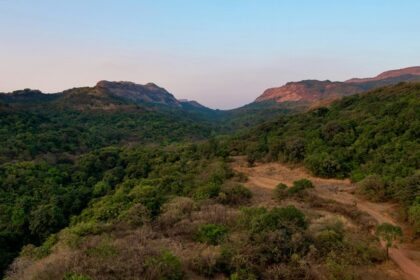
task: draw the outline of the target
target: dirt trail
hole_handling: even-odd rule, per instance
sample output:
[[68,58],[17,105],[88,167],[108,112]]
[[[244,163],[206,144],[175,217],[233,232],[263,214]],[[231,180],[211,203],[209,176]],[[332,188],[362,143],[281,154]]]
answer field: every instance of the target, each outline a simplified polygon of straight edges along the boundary
[[[395,220],[389,214],[395,205],[388,203],[374,203],[367,201],[361,199],[352,194],[355,188],[349,180],[327,179],[319,178],[311,176],[307,171],[302,168],[291,168],[279,163],[270,163],[258,165],[251,168],[247,167],[245,159],[237,157],[232,166],[237,171],[242,172],[248,176],[247,184],[252,187],[256,187],[268,189],[272,189],[280,182],[290,185],[295,181],[304,178],[311,180],[314,183],[316,192],[320,197],[334,200],[341,203],[356,205],[358,209],[367,213],[380,223],[386,222],[393,224],[397,224]],[[420,265],[408,257],[410,250],[404,248],[404,244],[400,244],[398,248],[390,248],[389,254],[392,259],[406,275],[406,279],[415,280],[420,280]],[[411,250],[411,253],[419,254],[419,250]]]

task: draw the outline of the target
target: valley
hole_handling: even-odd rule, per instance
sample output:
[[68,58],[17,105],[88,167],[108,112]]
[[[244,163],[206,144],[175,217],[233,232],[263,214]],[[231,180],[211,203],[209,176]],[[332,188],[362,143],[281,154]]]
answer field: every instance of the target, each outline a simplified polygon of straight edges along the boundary
[[[336,82],[304,81],[285,85],[298,99],[289,101],[282,90],[271,91],[269,100],[260,100],[233,110],[213,110],[193,101],[179,100],[166,90],[152,83],[141,85],[129,82],[99,82],[93,87],[75,88],[51,95],[28,89],[0,95],[0,266],[6,279],[62,279],[66,280],[117,279],[354,279],[416,279],[419,269],[420,200],[419,195],[420,84],[416,83],[418,66],[384,73],[374,78]],[[396,232],[389,247],[389,262],[384,246],[375,235],[384,222]],[[401,243],[396,238],[400,231],[403,236]]]

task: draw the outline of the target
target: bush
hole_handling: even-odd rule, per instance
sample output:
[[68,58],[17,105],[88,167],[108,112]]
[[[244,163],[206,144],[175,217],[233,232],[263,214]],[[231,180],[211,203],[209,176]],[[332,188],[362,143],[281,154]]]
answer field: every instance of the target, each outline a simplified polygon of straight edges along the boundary
[[94,185],[93,190],[93,196],[98,197],[102,196],[108,193],[111,189],[111,187],[108,182],[100,181]]
[[274,198],[278,200],[279,201],[283,200],[283,199],[287,198],[288,192],[287,193],[288,187],[286,184],[280,183],[275,187],[274,192]]
[[302,195],[305,190],[310,188],[314,188],[314,187],[311,181],[306,179],[302,179],[294,182],[292,187],[290,187],[287,191],[287,193],[289,196]]
[[150,211],[144,206],[140,203],[137,203],[131,207],[127,210],[123,212],[119,215],[119,221],[126,223],[131,226],[138,227],[150,222]]
[[169,228],[178,222],[185,218],[189,217],[193,211],[197,209],[198,207],[196,202],[190,198],[184,197],[176,197],[163,205],[162,209],[162,213],[158,217],[159,224],[164,228]]
[[378,175],[372,175],[368,176],[360,182],[358,184],[358,192],[364,196],[368,199],[374,201],[384,201],[386,198],[386,187],[384,182],[380,176]]
[[290,162],[298,162],[302,161],[305,157],[305,142],[303,138],[291,138],[286,140],[284,147],[284,155],[286,160]]
[[324,229],[315,236],[315,245],[318,250],[321,254],[323,256],[325,256],[331,251],[339,250],[343,245],[343,236],[342,234],[331,229]]
[[195,199],[200,200],[202,200],[217,197],[221,189],[221,186],[217,184],[213,183],[209,183],[209,184],[202,186],[198,187],[193,195]]
[[310,180],[306,179],[299,179],[301,180],[294,181],[293,185],[294,186],[292,187],[305,189],[310,188],[314,188],[314,186],[312,182]]
[[206,224],[201,226],[200,226],[197,231],[195,236],[195,240],[202,243],[206,243],[212,245],[216,245],[218,244],[224,239],[228,232],[227,228],[221,225],[213,224]]
[[58,242],[58,238],[57,234],[52,234],[47,238],[41,246],[37,247],[31,244],[29,244],[23,247],[21,251],[20,256],[30,257],[31,258],[36,259],[40,259],[50,254],[51,252],[52,247]]
[[303,213],[299,210],[293,206],[289,206],[281,208],[274,208],[268,211],[264,208],[246,208],[242,210],[242,217],[240,222],[252,232],[250,233],[260,233],[266,231],[274,231],[282,228],[286,229],[290,227],[295,228],[293,227],[304,229],[307,227],[307,222]]
[[308,264],[304,261],[300,259],[297,254],[291,256],[291,260],[288,264],[282,263],[273,265],[267,268],[264,274],[264,279],[277,280],[281,280],[304,279],[312,279],[310,273]]
[[408,217],[410,222],[413,226],[414,233],[419,236],[420,232],[420,197],[419,197],[408,210]]
[[222,268],[220,248],[216,247],[208,247],[203,250],[196,256],[192,259],[190,265],[192,270],[193,270],[199,274],[210,278],[215,276],[215,274],[221,272]]
[[312,154],[305,159],[305,165],[314,175],[327,178],[334,177],[343,177],[347,175],[347,174],[343,169],[340,163],[336,158],[331,155],[327,153],[321,153],[319,154]]
[[161,205],[162,205],[165,199],[164,197],[159,191],[158,187],[143,185],[138,185],[132,189],[129,195],[135,203],[136,202],[140,203],[143,205],[149,210],[152,215],[153,216],[155,216],[159,213]]
[[225,204],[235,205],[242,204],[249,202],[252,197],[252,192],[247,188],[240,184],[231,185],[229,184],[230,185],[223,186],[219,194],[217,199],[220,203]]
[[[397,180],[395,184],[393,184],[393,188],[394,190],[395,196],[406,209],[413,205],[415,202],[416,198],[420,192],[420,171],[410,176]],[[420,201],[416,203],[420,204]]]
[[91,280],[91,278],[87,276],[79,274],[73,273],[68,273],[64,276],[63,280]]
[[152,279],[173,280],[179,280],[184,278],[184,274],[182,268],[179,258],[174,255],[168,251],[163,251],[160,255],[153,257],[148,258],[145,263],[146,269],[147,279]]

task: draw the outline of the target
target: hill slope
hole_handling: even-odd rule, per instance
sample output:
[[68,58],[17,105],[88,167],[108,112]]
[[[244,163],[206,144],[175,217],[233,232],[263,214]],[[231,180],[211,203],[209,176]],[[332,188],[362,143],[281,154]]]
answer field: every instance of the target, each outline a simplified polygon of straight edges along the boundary
[[[357,181],[369,176],[365,192],[374,199],[397,199],[404,205],[410,219],[417,222],[417,205],[420,140],[420,84],[399,84],[363,94],[346,97],[330,106],[291,116],[284,116],[233,137],[226,137],[193,144],[161,147],[101,148],[132,137],[136,143],[168,143],[199,136],[206,138],[212,134],[204,122],[199,125],[193,116],[178,108],[160,110],[162,105],[142,106],[123,100],[119,108],[108,110],[87,110],[70,106],[56,109],[59,99],[33,104],[34,111],[25,111],[32,105],[5,103],[1,116],[3,160],[8,163],[0,164],[0,227],[1,263],[3,268],[23,249],[11,268],[10,276],[18,280],[35,276],[58,279],[65,277],[127,277],[141,274],[153,279],[170,275],[198,277],[240,277],[247,275],[268,279],[282,271],[297,278],[313,276],[309,267],[321,267],[320,275],[328,275],[327,262],[343,260],[333,265],[343,271],[383,260],[377,243],[361,232],[328,225],[328,232],[317,231],[313,212],[307,213],[293,207],[262,208],[258,207],[241,208],[250,204],[251,193],[238,184],[245,179],[242,175],[232,173],[228,165],[229,155],[247,154],[250,165],[256,160],[273,160],[305,164],[316,175],[326,177],[351,177]],[[121,99],[112,94],[87,90],[99,98],[100,102],[109,98]],[[38,154],[38,148],[44,156],[34,161],[23,162]],[[331,250],[341,258],[332,259],[328,254]],[[318,237],[333,236],[333,243]],[[318,250],[316,256],[310,247]]]
[[324,100],[325,101],[330,101],[338,99],[342,97],[351,95],[384,86],[396,84],[400,82],[420,82],[420,67],[412,67],[403,69],[387,71],[373,78],[359,79],[353,79],[343,82],[338,82],[311,80],[306,80],[298,82],[290,82],[283,86],[268,89],[254,101],[258,103],[269,100],[272,100],[279,103],[288,102],[297,102],[311,104]]
[[158,144],[163,145],[173,142],[199,140],[209,137],[216,126],[209,121],[213,111],[204,107],[186,107],[165,90],[153,84],[148,84],[144,86],[131,83],[120,82],[116,83],[101,81],[94,87],[76,88],[55,94],[44,94],[38,91],[29,90],[19,91],[8,94],[0,94],[0,164],[13,160],[31,160],[37,158],[47,158],[53,162],[58,161],[99,148],[111,145],[132,144]]
[[[369,92],[344,98],[328,107],[322,107],[303,114],[280,118],[276,121],[267,123],[226,143],[228,150],[247,154],[251,165],[254,160],[274,160],[293,163],[302,163],[317,176],[342,178],[349,177],[356,181],[360,181],[361,188],[360,192],[372,200],[381,201],[391,199],[399,201],[407,214],[418,215],[415,209],[420,201],[416,198],[420,191],[420,88],[420,84],[412,83],[386,87]],[[414,224],[418,233],[420,233],[420,224]],[[414,223],[419,217],[410,220]]]

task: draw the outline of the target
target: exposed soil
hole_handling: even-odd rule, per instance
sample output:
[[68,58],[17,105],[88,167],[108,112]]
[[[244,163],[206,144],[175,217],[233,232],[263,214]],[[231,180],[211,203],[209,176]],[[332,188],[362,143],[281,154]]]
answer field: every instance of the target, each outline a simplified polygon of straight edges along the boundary
[[[256,195],[255,202],[261,205],[271,205],[273,202],[271,193],[263,190],[273,190],[277,184],[281,182],[290,186],[294,181],[305,178],[311,180],[314,184],[317,195],[323,198],[330,199],[345,204],[349,204],[355,206],[360,210],[367,213],[379,223],[387,222],[393,224],[399,224],[392,215],[395,211],[395,205],[390,203],[376,203],[364,200],[354,194],[355,186],[348,180],[330,179],[318,178],[311,175],[302,167],[298,167],[294,168],[280,163],[269,163],[259,164],[253,167],[248,167],[245,159],[238,156],[232,164],[235,171],[242,172],[248,176],[248,180],[246,184]],[[395,264],[400,268],[403,273],[405,278],[411,280],[420,280],[420,248],[417,244],[401,243],[395,248],[390,248],[389,255]]]

